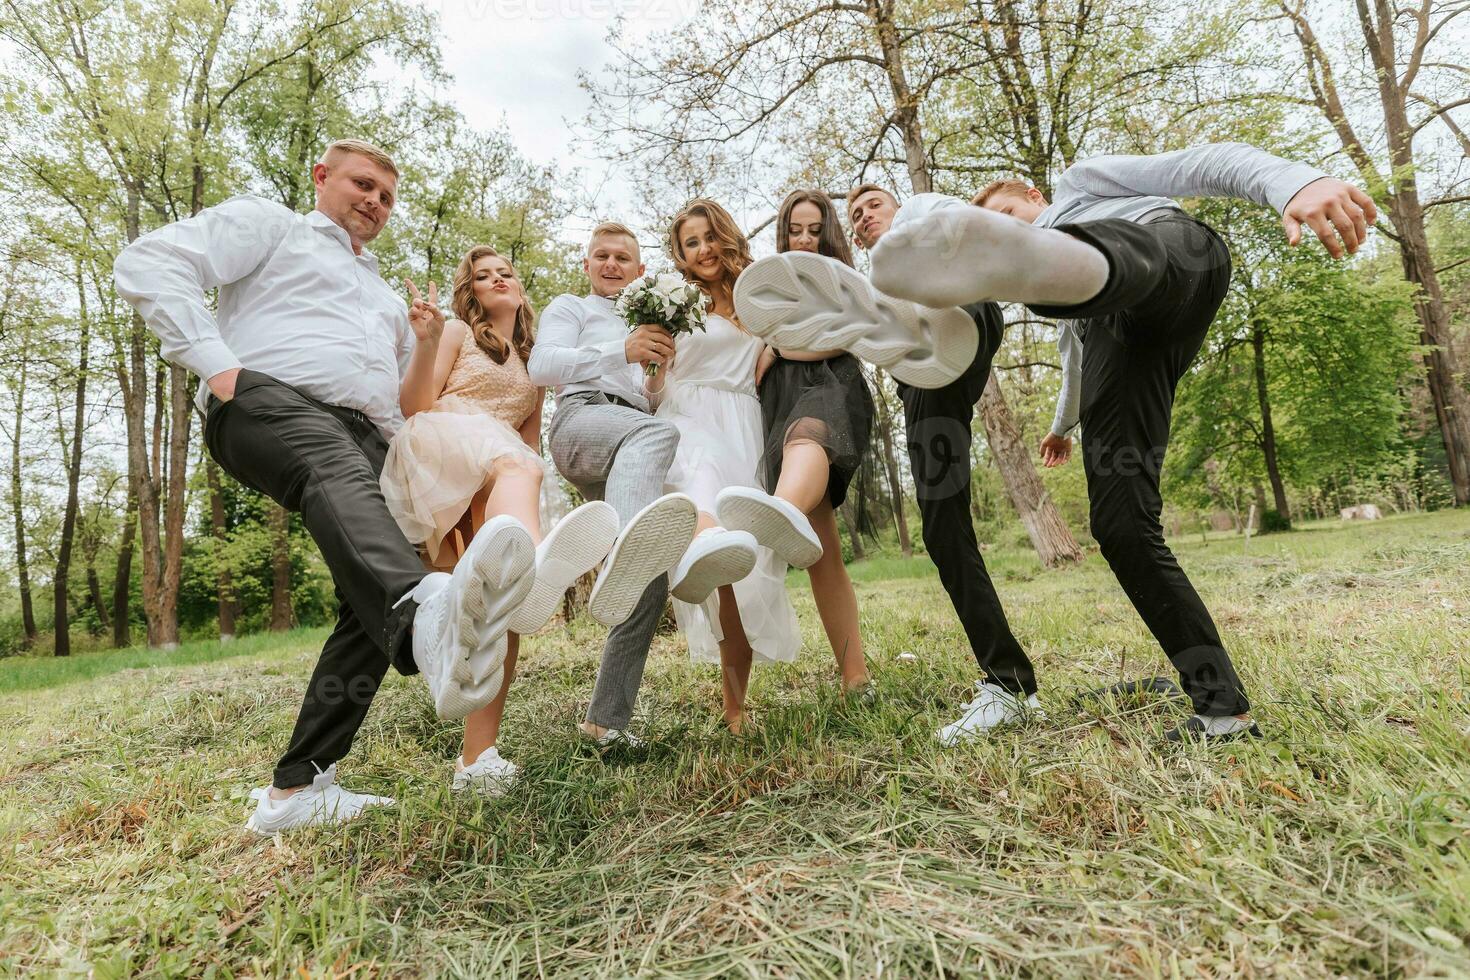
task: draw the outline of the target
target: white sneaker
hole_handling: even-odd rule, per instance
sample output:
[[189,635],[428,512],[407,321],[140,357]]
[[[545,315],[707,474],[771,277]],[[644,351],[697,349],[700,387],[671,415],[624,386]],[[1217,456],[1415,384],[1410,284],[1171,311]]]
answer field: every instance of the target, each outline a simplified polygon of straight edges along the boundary
[[979,332],[970,315],[958,307],[929,308],[879,293],[864,276],[840,261],[812,253],[788,252],[760,259],[745,270],[735,284],[734,302],[739,320],[747,330],[780,348],[803,350],[841,349],[888,370],[895,379],[917,388],[938,388],[956,379],[973,363],[979,344]]
[[499,755],[497,747],[493,746],[482,752],[470,766],[464,766],[461,759],[456,759],[452,785],[454,791],[473,789],[492,796],[504,795],[519,770],[513,763]]
[[607,748],[618,746],[633,750],[646,748],[646,742],[638,736],[628,731],[616,729],[608,729],[600,736],[593,736],[584,729],[579,726],[579,730],[585,739],[592,742],[599,748]]
[[342,823],[355,818],[368,806],[390,806],[395,802],[392,798],[350,792],[335,784],[337,768],[334,764],[315,776],[311,785],[282,800],[271,800],[268,786],[252,790],[251,797],[257,801],[255,812],[247,821],[246,828],[258,834],[269,836],[303,826]]
[[457,720],[493,701],[501,686],[506,648],[505,635],[511,614],[518,608],[532,586],[535,549],[525,528],[514,518],[503,515],[488,521],[476,534],[451,574],[435,573],[427,576],[411,594],[420,604],[414,619],[412,647],[414,660],[427,681],[438,715],[447,720]]
[[1040,705],[1034,693],[1022,701],[1017,695],[993,684],[976,682],[977,696],[963,707],[961,717],[937,732],[938,741],[945,747],[951,747],[1001,725],[1017,723],[1040,711]]
[[716,516],[727,529],[749,532],[760,545],[770,549],[780,558],[794,568],[805,569],[816,563],[823,555],[823,548],[807,517],[794,505],[783,499],[750,487],[732,487],[719,492],[716,503]]
[[618,537],[619,527],[615,510],[604,501],[591,501],[571,511],[551,531],[536,549],[534,585],[509,622],[509,631],[527,636],[545,627],[556,612],[568,589],[582,576],[604,559]]
[[753,571],[757,558],[755,537],[746,531],[728,530],[719,527],[707,529],[696,536],[670,576],[670,593],[677,599],[694,604],[703,603],[716,588],[742,580]]
[[633,517],[615,540],[589,597],[588,610],[593,619],[606,626],[616,626],[627,619],[650,583],[673,568],[686,551],[694,535],[698,519],[697,509],[692,499],[683,494],[671,493],[657,499]]

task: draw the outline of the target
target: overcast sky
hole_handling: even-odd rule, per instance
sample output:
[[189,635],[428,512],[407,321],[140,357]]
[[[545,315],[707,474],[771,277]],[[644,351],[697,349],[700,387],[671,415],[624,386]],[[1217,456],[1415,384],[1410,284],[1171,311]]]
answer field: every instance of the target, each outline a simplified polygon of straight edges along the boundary
[[[520,151],[537,164],[555,164],[564,171],[581,168],[587,188],[600,188],[600,197],[616,199],[623,188],[606,181],[607,166],[595,158],[572,151],[573,128],[585,114],[588,99],[577,83],[578,70],[600,71],[613,54],[604,40],[618,13],[624,16],[630,37],[673,27],[691,13],[698,0],[420,0],[440,16],[444,65],[454,79],[445,95],[477,129],[491,129],[505,122]],[[588,229],[576,225],[563,230],[574,239]]]

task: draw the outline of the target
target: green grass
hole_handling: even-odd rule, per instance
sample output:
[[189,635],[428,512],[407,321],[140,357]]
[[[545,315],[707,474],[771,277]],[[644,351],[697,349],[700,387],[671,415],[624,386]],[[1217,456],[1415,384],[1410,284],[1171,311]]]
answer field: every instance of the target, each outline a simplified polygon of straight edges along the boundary
[[299,634],[163,653],[82,655],[64,667],[0,661],[0,956],[0,972],[17,974],[757,976],[1445,976],[1470,974],[1470,714],[1465,647],[1470,630],[1470,513],[1445,513],[1263,537],[1179,541],[1179,553],[1225,632],[1269,738],[1233,749],[1161,751],[1158,739],[1178,710],[1154,701],[1072,710],[1069,692],[1168,668],[1096,555],[1079,568],[1046,574],[1024,553],[987,553],[1014,625],[1040,669],[1048,718],[960,750],[940,751],[931,738],[973,684],[975,669],[946,598],[926,563],[880,558],[855,566],[878,702],[865,708],[842,703],[805,584],[793,579],[807,646],[798,664],[756,670],[751,734],[731,738],[716,727],[717,671],[689,666],[675,635],[659,637],[641,693],[639,728],[654,739],[646,754],[596,756],[571,734],[590,688],[602,631],[586,621],[528,643],[501,744],[525,776],[502,800],[451,797],[446,782],[459,733],[434,717],[421,680],[391,677],[342,771],[348,785],[395,795],[401,803],[350,825],[264,841],[242,833],[249,787],[264,781],[284,741],[320,634]]

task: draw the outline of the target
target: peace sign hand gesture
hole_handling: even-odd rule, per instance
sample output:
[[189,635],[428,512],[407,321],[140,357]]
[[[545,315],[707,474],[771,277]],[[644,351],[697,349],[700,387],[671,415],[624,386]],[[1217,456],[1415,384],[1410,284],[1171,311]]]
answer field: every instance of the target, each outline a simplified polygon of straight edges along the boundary
[[410,325],[418,342],[423,343],[437,343],[442,335],[445,324],[445,317],[438,305],[438,296],[436,284],[431,280],[428,285],[428,298],[426,302],[411,279],[404,279],[405,283],[410,293],[412,300],[408,313]]

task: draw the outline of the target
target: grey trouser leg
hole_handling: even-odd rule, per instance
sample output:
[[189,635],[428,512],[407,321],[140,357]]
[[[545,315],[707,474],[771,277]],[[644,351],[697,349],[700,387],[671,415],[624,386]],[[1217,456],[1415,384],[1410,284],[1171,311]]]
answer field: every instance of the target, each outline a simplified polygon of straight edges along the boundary
[[[623,527],[632,517],[664,493],[664,483],[678,443],[678,430],[673,424],[640,411],[611,403],[599,394],[579,393],[559,399],[549,432],[549,449],[559,472],[589,499],[602,499],[613,506]],[[628,619],[609,631],[586,720],[602,728],[624,729],[630,721],[649,648],[667,600],[667,576],[662,575],[650,583]]]

